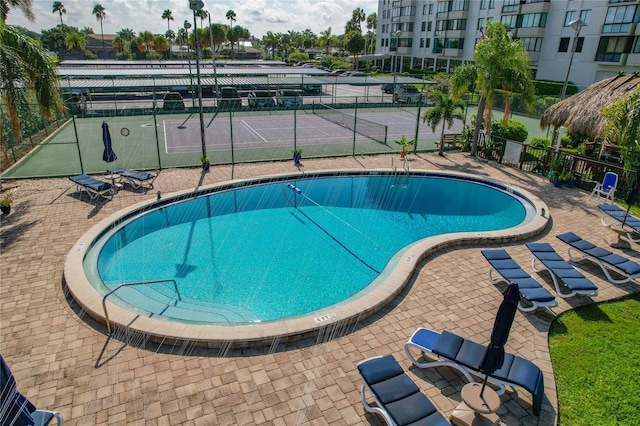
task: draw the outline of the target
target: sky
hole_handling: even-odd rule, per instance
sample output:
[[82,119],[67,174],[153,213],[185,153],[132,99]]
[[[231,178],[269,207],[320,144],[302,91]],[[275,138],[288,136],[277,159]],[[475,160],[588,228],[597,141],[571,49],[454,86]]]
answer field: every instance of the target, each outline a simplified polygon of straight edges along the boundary
[[[331,26],[332,34],[343,34],[346,22],[351,18],[352,11],[360,6],[366,14],[377,13],[378,0],[237,0],[233,1],[215,0],[204,0],[205,9],[211,12],[211,23],[229,24],[225,17],[227,11],[231,9],[236,13],[235,25],[240,25],[248,29],[252,35],[259,39],[269,31],[285,33],[290,30],[302,32],[307,28],[318,34]],[[185,19],[189,19],[193,24],[193,15],[188,6],[188,0],[61,0],[67,11],[62,17],[64,24],[74,26],[80,29],[90,26],[96,34],[100,34],[100,24],[92,13],[93,5],[99,2],[106,10],[106,17],[103,22],[104,34],[113,34],[124,28],[130,28],[137,34],[143,31],[150,31],[155,34],[164,34],[167,29],[167,21],[161,19],[164,9],[171,9],[174,20],[169,23],[174,32],[183,25]],[[59,14],[52,12],[53,0],[32,0],[32,10],[36,18],[35,22],[28,21],[19,9],[11,9],[6,22],[11,25],[18,25],[36,32],[54,27],[60,24]],[[366,31],[365,23],[362,30]]]

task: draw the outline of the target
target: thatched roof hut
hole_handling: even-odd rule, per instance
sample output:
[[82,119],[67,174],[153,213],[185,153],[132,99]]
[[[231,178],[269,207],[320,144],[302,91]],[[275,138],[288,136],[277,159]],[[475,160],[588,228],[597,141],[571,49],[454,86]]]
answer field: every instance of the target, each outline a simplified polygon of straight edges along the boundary
[[549,126],[556,127],[564,126],[569,132],[576,132],[594,138],[602,136],[606,120],[602,114],[602,109],[635,90],[640,90],[640,77],[637,72],[629,75],[622,73],[595,83],[582,91],[550,107],[543,113],[540,123],[541,128],[546,130]]

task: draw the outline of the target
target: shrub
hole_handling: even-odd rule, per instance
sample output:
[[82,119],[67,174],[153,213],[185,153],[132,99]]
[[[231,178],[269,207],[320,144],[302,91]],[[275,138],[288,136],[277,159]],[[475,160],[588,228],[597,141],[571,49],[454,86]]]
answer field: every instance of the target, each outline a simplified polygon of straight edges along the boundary
[[491,128],[491,132],[493,136],[499,137],[516,141],[521,142],[525,142],[528,136],[528,131],[525,125],[514,119],[508,119],[506,126],[502,126],[502,121],[496,121],[492,122]]
[[[550,80],[535,80],[534,83],[536,95],[560,97],[562,90],[563,86],[563,82],[554,81]],[[566,95],[564,96],[568,97],[578,92],[577,86],[570,81],[567,86]]]
[[549,138],[537,137],[533,137],[529,142],[530,146],[542,148],[546,148],[550,147],[551,143],[551,142]]

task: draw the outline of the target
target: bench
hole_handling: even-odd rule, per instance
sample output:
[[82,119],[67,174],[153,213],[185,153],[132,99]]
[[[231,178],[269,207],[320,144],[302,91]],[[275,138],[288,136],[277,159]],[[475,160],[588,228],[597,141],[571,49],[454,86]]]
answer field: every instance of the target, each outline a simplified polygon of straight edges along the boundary
[[459,134],[445,134],[443,135],[443,139],[444,147],[449,148],[459,148],[460,144],[463,140],[463,138],[462,134],[458,133]]

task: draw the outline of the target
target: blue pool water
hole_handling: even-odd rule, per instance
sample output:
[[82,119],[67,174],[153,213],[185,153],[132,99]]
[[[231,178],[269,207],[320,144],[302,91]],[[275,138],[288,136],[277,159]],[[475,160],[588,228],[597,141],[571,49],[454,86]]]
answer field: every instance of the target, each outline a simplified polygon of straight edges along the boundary
[[479,183],[464,180],[424,176],[342,176],[295,180],[231,189],[165,206],[149,211],[109,233],[103,243],[98,244],[97,274],[104,285],[111,289],[123,283],[175,279],[182,301],[176,302],[173,284],[167,282],[118,290],[122,299],[149,312],[166,315],[170,318],[208,323],[250,323],[276,320],[318,311],[356,295],[378,277],[396,253],[414,242],[433,235],[455,232],[483,232],[521,225],[527,216],[527,209],[521,200],[504,191]]

